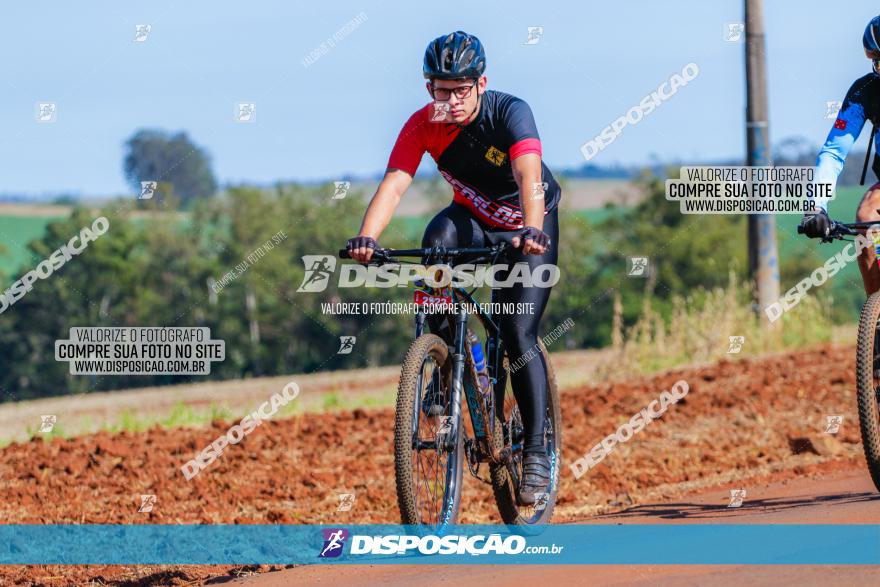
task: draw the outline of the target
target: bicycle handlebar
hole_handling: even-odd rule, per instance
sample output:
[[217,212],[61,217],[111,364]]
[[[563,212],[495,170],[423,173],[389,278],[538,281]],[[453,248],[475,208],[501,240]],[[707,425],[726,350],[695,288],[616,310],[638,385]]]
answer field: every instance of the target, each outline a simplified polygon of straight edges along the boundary
[[[383,248],[375,249],[371,261],[392,261],[396,257],[439,258],[444,259],[465,256],[487,256],[500,254],[513,246],[505,241],[489,247],[464,248],[454,247],[433,247],[414,249],[387,249]],[[341,249],[337,252],[339,257],[345,259],[351,259],[348,249]]]
[[[830,229],[827,237],[815,237],[821,238],[821,242],[830,242],[835,239],[842,239],[843,236],[853,236],[859,234],[858,230],[870,228],[870,227],[880,225],[880,222],[874,221],[847,223],[838,222],[832,220],[830,223]],[[797,228],[797,234],[804,234],[804,226],[800,225]]]

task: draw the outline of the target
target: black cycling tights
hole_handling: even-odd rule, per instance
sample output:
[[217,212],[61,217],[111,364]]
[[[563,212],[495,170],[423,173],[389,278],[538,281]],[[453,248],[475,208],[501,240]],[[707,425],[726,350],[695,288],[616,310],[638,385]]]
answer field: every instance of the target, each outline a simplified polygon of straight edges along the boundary
[[[499,289],[496,300],[501,303],[532,303],[533,312],[512,313],[497,313],[499,324],[510,362],[514,362],[529,351],[537,355],[511,374],[513,391],[522,416],[525,435],[524,454],[544,452],[543,441],[543,427],[547,404],[547,370],[544,356],[537,347],[539,323],[546,306],[551,288],[525,287],[521,283]],[[479,222],[464,206],[454,203],[433,217],[426,230],[422,242],[423,247],[441,246],[450,247],[482,247],[491,245],[494,241],[490,240],[492,233],[507,232],[507,229],[493,229]],[[526,262],[533,271],[540,264],[557,264],[559,240],[558,210],[554,210],[544,217],[543,231],[549,235],[551,242],[549,250],[541,255],[523,255],[521,249],[510,253],[509,263]],[[428,323],[433,332],[443,335],[439,317],[428,316]],[[502,280],[506,279],[506,273],[499,272],[495,278]]]

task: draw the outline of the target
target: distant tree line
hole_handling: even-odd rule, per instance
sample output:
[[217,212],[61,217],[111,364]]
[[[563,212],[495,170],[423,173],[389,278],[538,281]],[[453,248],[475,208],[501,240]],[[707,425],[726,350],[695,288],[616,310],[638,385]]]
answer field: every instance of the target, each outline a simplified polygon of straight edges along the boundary
[[[351,192],[343,199],[332,199],[333,184],[322,186],[277,185],[273,188],[232,187],[213,198],[195,200],[190,214],[175,213],[157,202],[134,215],[136,201],[112,202],[100,210],[77,208],[69,218],[49,224],[45,234],[28,245],[35,258],[45,258],[101,214],[110,221],[109,231],[0,315],[0,398],[14,400],[98,390],[180,383],[206,379],[181,376],[70,376],[67,363],[54,360],[54,340],[67,339],[72,326],[207,326],[212,338],[226,341],[226,360],[212,365],[211,379],[231,379],[399,363],[412,336],[412,316],[322,314],[322,301],[412,301],[410,289],[337,288],[334,282],[322,293],[297,292],[305,274],[303,255],[334,254],[358,228],[367,194]],[[606,346],[611,340],[614,294],[621,296],[624,322],[631,325],[640,314],[645,296],[650,294],[655,311],[669,315],[674,294],[690,294],[702,287],[725,286],[729,270],[745,280],[745,218],[733,216],[696,217],[679,213],[678,206],[665,201],[662,179],[647,175],[638,179],[648,196],[632,209],[611,209],[603,223],[591,223],[574,210],[561,213],[560,283],[555,287],[541,327],[545,333],[570,319],[576,324],[555,345],[556,349]],[[280,230],[288,237],[219,289],[216,283]],[[418,246],[420,236],[395,225],[380,239],[385,247]],[[627,277],[627,255],[651,256],[654,270],[650,280]],[[806,253],[783,265],[783,277],[811,271],[820,262]],[[354,353],[338,355],[339,336],[357,336]],[[23,267],[17,275],[6,276],[3,289],[33,267]]]

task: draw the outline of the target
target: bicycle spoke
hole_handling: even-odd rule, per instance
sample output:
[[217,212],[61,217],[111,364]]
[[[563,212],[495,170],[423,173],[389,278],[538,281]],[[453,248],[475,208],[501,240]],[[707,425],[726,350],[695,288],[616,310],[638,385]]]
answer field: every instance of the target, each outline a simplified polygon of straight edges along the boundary
[[[442,398],[448,398],[443,378],[440,374],[440,368],[433,359],[426,359],[419,377],[416,396],[416,444],[413,448],[413,471],[416,505],[421,523],[431,524],[438,523],[442,517],[445,504],[446,476],[451,454],[439,445],[440,416],[432,416],[425,413],[424,407],[425,395],[430,383],[434,383],[435,387],[432,392]],[[431,402],[437,401],[436,397],[427,399]]]

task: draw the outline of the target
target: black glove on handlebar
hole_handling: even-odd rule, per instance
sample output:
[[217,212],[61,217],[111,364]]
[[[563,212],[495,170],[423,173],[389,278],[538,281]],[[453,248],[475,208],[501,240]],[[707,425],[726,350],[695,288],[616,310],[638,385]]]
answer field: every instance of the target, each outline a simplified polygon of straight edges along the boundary
[[359,236],[349,239],[347,242],[347,249],[350,251],[361,248],[378,249],[378,244],[372,237],[364,236]]
[[812,214],[806,214],[800,224],[803,233],[809,238],[825,238],[829,235],[831,227],[831,221],[824,209]]
[[523,228],[519,235],[521,239],[520,248],[524,246],[526,239],[531,239],[538,245],[545,248],[549,248],[550,241],[550,237],[541,230],[535,227],[528,226]]

